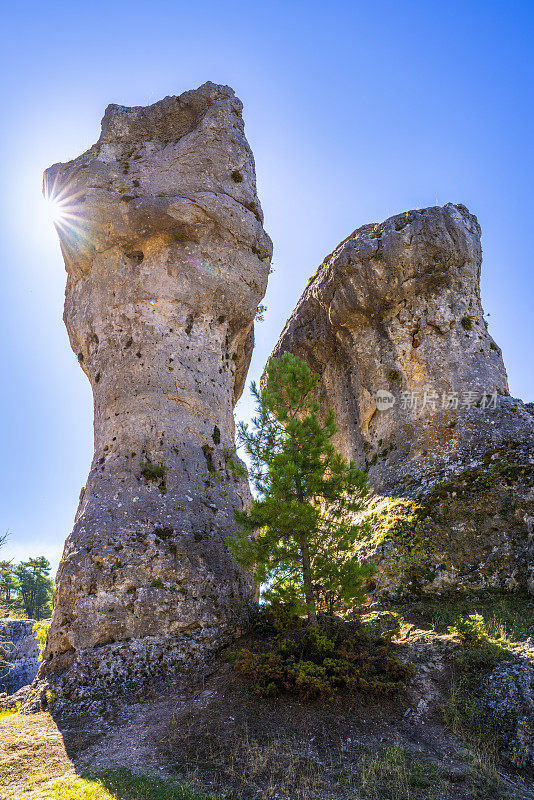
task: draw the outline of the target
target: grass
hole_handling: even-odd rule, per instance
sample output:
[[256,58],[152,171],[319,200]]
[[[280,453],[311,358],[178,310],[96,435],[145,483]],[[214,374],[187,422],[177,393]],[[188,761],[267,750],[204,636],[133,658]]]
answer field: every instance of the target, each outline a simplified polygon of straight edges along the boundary
[[85,779],[77,777],[73,780],[60,781],[53,787],[51,797],[55,800],[215,800],[215,796],[197,792],[188,785],[141,775],[137,775],[125,769],[103,771],[98,777]]
[[534,635],[534,600],[532,596],[524,592],[507,593],[485,592],[478,596],[468,595],[456,598],[445,597],[434,600],[425,600],[411,604],[402,610],[409,617],[412,613],[418,619],[430,624],[436,632],[446,632],[449,626],[454,626],[460,618],[466,618],[477,613],[481,618],[481,634],[483,638],[499,647],[506,649]]
[[409,752],[398,744],[394,744],[375,754],[363,757],[360,763],[360,789],[362,796],[371,800],[410,800],[418,789],[428,789],[433,786],[437,788],[441,782],[441,776],[439,768],[431,762]]
[[127,769],[108,770],[96,775],[79,776],[65,750],[62,736],[49,714],[45,713],[23,716],[16,712],[2,711],[0,717],[0,800],[216,800],[215,795],[196,792],[188,783],[163,780],[156,777],[135,774]]
[[199,738],[197,730],[191,732],[191,738],[180,736],[180,751],[179,762],[193,769],[200,784],[217,786],[227,800],[247,800],[252,797],[267,800],[277,797],[281,800],[398,800],[432,800],[444,797],[443,791],[447,785],[447,777],[436,764],[396,743],[373,752],[349,738],[341,742],[338,749],[321,744],[321,731],[307,742],[299,737],[290,736],[281,731],[279,735],[255,736],[245,728],[235,733],[230,741],[224,742],[214,735]]
[[455,658],[448,699],[443,708],[443,720],[463,742],[468,752],[476,782],[473,788],[473,796],[483,798],[507,798],[501,774],[499,731],[484,717],[477,699],[484,678],[501,660],[511,658],[511,648],[534,633],[534,602],[531,596],[521,592],[502,594],[498,592],[486,592],[478,596],[468,596],[422,601],[404,609],[404,613],[426,621],[438,632],[448,632],[463,645],[461,652]]

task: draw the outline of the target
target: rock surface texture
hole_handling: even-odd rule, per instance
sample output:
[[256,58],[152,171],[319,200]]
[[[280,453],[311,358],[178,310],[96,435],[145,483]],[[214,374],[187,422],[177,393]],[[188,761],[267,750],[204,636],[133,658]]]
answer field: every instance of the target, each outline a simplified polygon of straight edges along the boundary
[[534,655],[534,642],[532,638],[516,648],[515,659],[501,661],[485,679],[481,703],[481,707],[486,719],[490,720],[500,734],[504,747],[504,755],[518,767],[534,767],[534,667],[528,656]]
[[0,621],[0,693],[12,694],[33,681],[37,673],[39,662],[39,646],[32,629],[36,620],[28,619],[6,619]]
[[82,491],[74,528],[67,541],[57,577],[56,602],[41,677],[62,674],[62,692],[85,683],[112,690],[171,673],[237,631],[251,590],[250,579],[238,569],[224,546],[224,539],[234,528],[233,512],[247,502],[250,490],[235,452],[233,407],[243,388],[253,345],[253,320],[267,284],[272,245],[263,228],[252,153],[244,135],[242,105],[229,87],[209,84],[145,107],[108,106],[98,142],[76,160],[51,167],[45,174],[45,190],[60,206],[62,217],[57,226],[68,277],[64,317],[73,349],[92,386],[94,398],[94,455],[87,484]]
[[375,494],[368,509],[374,532],[362,551],[382,566],[378,585],[389,590],[409,579],[413,586],[436,592],[454,588],[534,588],[533,556],[534,490],[534,417],[530,408],[509,397],[506,373],[500,350],[488,332],[480,299],[481,233],[477,220],[464,206],[450,204],[399,214],[380,224],[364,225],[349,236],[318,268],[287,323],[272,356],[288,350],[306,360],[320,376],[318,398],[323,409],[334,408],[338,425],[337,448],[368,472]]

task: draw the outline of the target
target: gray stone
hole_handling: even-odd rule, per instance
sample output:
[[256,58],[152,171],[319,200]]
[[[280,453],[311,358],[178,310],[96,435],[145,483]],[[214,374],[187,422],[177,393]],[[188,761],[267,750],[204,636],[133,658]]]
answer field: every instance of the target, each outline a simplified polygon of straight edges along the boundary
[[32,629],[36,620],[28,619],[2,619],[0,623],[0,693],[6,693],[10,695],[16,692],[21,688],[31,683],[36,676],[39,664],[39,646]]
[[500,663],[484,681],[481,704],[482,709],[497,731],[504,744],[504,755],[518,767],[534,767],[534,666],[525,658],[521,660],[507,660]]
[[242,105],[229,87],[210,84],[146,107],[108,106],[98,142],[76,160],[51,167],[45,174],[45,192],[62,205],[63,218],[57,225],[67,273],[64,317],[72,347],[92,386],[94,398],[94,459],[58,572],[56,601],[41,677],[62,674],[62,692],[92,681],[108,692],[175,672],[184,661],[198,658],[239,631],[252,587],[250,577],[237,567],[225,546],[225,539],[234,529],[234,512],[249,501],[249,488],[234,447],[233,407],[243,388],[253,346],[253,320],[266,288],[272,245],[263,228],[252,153],[244,135]]

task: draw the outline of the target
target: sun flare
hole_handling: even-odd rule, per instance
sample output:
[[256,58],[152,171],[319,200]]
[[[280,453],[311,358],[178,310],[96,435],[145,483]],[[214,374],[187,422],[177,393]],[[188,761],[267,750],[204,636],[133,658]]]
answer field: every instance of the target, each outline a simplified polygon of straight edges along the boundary
[[50,222],[51,222],[55,225],[60,225],[65,222],[68,214],[67,203],[63,200],[57,197],[50,197],[45,198],[46,210],[46,214]]
[[86,228],[87,222],[83,213],[83,204],[84,190],[69,181],[61,182],[56,175],[52,180],[46,173],[43,188],[45,216],[48,222],[53,224],[60,236],[63,248],[75,246],[79,248],[85,243],[87,232]]

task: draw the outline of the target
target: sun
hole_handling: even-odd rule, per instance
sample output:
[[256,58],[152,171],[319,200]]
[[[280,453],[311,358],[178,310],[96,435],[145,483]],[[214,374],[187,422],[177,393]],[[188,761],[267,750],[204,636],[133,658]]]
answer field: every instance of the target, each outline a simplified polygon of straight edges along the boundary
[[43,184],[44,210],[46,217],[64,237],[76,239],[83,233],[83,208],[82,199],[84,195],[83,188],[75,185],[71,180],[62,180],[59,173],[52,177],[46,171]]
[[50,222],[57,226],[60,226],[66,222],[69,212],[67,202],[56,196],[44,197],[45,205],[45,212]]

